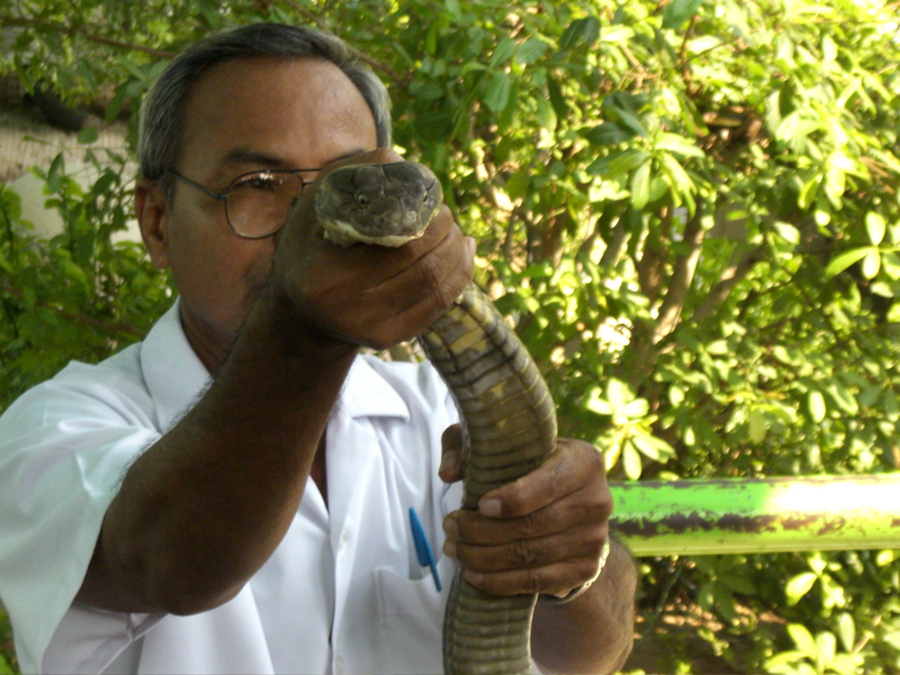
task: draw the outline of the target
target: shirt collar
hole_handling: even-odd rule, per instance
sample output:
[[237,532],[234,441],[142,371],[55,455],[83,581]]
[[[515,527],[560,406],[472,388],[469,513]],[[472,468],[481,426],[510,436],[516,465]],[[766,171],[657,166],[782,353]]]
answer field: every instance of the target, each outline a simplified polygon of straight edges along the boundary
[[[211,376],[190,345],[181,325],[178,300],[154,326],[142,344],[141,363],[144,378],[156,408],[157,422],[160,429],[168,429],[186,412],[210,383]],[[343,413],[353,417],[397,417],[409,420],[410,415],[408,407],[398,392],[368,361],[368,357],[357,357],[347,377],[337,405]]]
[[179,308],[180,300],[176,302],[153,327],[142,344],[141,353],[141,365],[145,381],[155,406],[159,428],[165,430],[171,427],[189,408],[211,381],[211,376],[190,345],[181,325]]

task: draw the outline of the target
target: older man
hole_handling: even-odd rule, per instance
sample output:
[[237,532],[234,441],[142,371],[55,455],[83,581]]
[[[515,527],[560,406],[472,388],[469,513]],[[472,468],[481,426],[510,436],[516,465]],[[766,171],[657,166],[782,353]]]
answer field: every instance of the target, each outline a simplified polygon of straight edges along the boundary
[[411,544],[406,510],[416,508],[429,538],[446,552],[437,566],[449,578],[452,556],[465,562],[471,583],[496,593],[540,592],[552,600],[594,581],[571,602],[538,604],[533,627],[533,657],[540,668],[583,672],[616,670],[630,649],[635,570],[627,553],[616,545],[598,578],[612,504],[599,454],[588,444],[563,440],[548,465],[484,498],[479,512],[460,513],[457,413],[443,385],[428,365],[386,364],[358,354],[361,346],[383,348],[417,335],[453,301],[471,278],[474,248],[444,206],[422,237],[397,249],[334,246],[318,235],[311,206],[320,170],[346,162],[392,162],[386,91],[338,41],[316,32],[265,23],[206,38],[172,62],[150,93],[143,113],[136,211],[148,252],[156,267],[170,269],[180,298],[144,340],[97,366],[75,364],[15,402],[0,424],[0,594],[12,617],[21,665],[26,672],[433,672],[441,670],[440,628],[446,596],[424,577]]

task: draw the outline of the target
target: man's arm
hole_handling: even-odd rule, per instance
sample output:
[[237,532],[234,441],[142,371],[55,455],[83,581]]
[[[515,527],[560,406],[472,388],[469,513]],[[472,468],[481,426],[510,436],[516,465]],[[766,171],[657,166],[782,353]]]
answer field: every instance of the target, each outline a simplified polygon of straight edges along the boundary
[[[342,249],[324,241],[314,229],[312,210],[315,188],[309,188],[280,236],[271,277],[210,387],[190,412],[131,466],[106,515],[94,555],[78,600],[97,607],[120,611],[162,611],[185,615],[213,608],[233,597],[275,550],[295,514],[321,442],[329,415],[360,344],[383,348],[419,333],[456,298],[471,277],[473,253],[445,207],[434,220],[424,236],[401,248],[357,247]],[[397,161],[396,154],[378,150],[355,161]]]
[[[598,577],[602,550],[609,537],[608,520],[613,508],[602,455],[588,443],[560,438],[555,451],[542,466],[521,479],[483,495],[477,511],[455,511],[445,519],[446,542],[443,550],[464,565],[466,578],[476,587],[500,595],[535,592],[561,598],[583,583],[593,582],[586,592],[564,605],[538,602],[532,626],[532,656],[542,668],[559,672],[584,673],[613,673],[622,666],[632,646],[636,571],[630,553],[613,541],[608,559]],[[465,460],[459,460],[459,427],[452,427],[444,437],[445,457],[440,476],[447,481],[458,480]]]
[[551,672],[574,673],[613,673],[621,669],[632,649],[636,585],[635,565],[629,552],[613,540],[608,558],[599,577],[593,582],[586,592],[568,603],[556,605],[543,603],[539,600],[533,620],[532,643],[533,656],[543,669]]

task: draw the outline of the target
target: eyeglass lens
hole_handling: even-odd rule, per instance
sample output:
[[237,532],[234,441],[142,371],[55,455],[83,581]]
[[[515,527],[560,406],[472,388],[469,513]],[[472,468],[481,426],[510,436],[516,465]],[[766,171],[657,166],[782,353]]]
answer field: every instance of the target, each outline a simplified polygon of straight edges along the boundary
[[305,185],[313,179],[311,175],[307,180],[297,173],[262,171],[241,176],[230,185],[227,193],[226,208],[228,220],[235,233],[245,238],[261,238],[274,234],[284,225],[296,198],[300,196]]

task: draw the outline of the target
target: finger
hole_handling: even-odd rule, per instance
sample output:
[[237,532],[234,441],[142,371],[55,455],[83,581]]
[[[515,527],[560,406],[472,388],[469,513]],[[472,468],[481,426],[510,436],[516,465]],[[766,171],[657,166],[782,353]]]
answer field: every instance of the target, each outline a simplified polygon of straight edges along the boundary
[[598,564],[596,560],[585,558],[579,560],[551,564],[542,567],[492,572],[480,572],[467,569],[463,570],[463,577],[475,587],[492,594],[504,596],[535,593],[562,597],[578,586],[592,580],[596,575]]
[[608,491],[585,489],[545,507],[519,517],[502,519],[486,517],[475,511],[457,510],[446,517],[444,527],[449,536],[453,536],[468,544],[484,546],[508,544],[517,540],[530,540],[561,533],[574,528],[586,527],[605,528],[612,511],[612,499],[607,497]]
[[608,535],[608,528],[580,527],[557,535],[525,540],[515,540],[507,544],[486,546],[469,544],[459,540],[449,539],[449,551],[445,550],[447,554],[459,561],[466,569],[487,573],[538,568],[563,562],[577,561],[583,559],[599,559]]
[[540,467],[520,479],[485,494],[479,503],[479,511],[486,516],[500,518],[512,518],[519,517],[542,508],[582,488],[590,482],[600,479],[605,483],[605,469],[601,453],[588,443],[567,439],[559,439],[555,450]]
[[463,447],[463,432],[461,424],[453,424],[443,432],[441,440],[442,448],[442,456],[439,471],[439,476],[444,482],[451,483],[460,480],[463,475],[462,461]]

